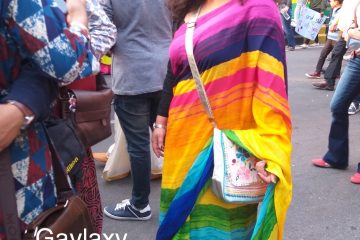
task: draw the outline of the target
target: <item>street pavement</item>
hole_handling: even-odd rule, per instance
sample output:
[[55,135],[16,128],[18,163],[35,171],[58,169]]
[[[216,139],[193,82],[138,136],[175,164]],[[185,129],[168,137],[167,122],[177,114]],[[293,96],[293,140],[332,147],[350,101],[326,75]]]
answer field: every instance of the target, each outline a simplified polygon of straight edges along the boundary
[[[360,159],[360,113],[350,117],[350,161],[348,170],[323,169],[312,166],[310,160],[317,157],[322,157],[327,148],[327,140],[331,119],[329,105],[333,92],[317,90],[312,87],[311,80],[306,79],[304,73],[313,71],[321,49],[321,48],[298,49],[292,52],[287,52],[287,59],[289,86],[289,99],[292,112],[293,134],[292,174],[293,178],[293,199],[288,212],[284,235],[284,240],[360,240],[360,185],[351,184],[349,178],[356,171],[357,163]],[[156,231],[158,226],[159,208],[159,201],[161,181],[157,180],[151,183],[152,191],[150,197],[150,203],[152,208],[153,216],[151,220],[142,222],[122,221],[113,220],[104,216],[104,234],[119,233],[120,239],[124,239],[126,233],[126,240],[146,240],[155,239]],[[99,185],[102,198],[103,206],[116,203],[130,196],[131,192],[132,182],[130,177],[122,180],[111,182],[104,181],[101,177],[103,165],[96,163]],[[112,143],[113,137],[105,140],[94,147],[93,151],[106,151],[108,146]]]

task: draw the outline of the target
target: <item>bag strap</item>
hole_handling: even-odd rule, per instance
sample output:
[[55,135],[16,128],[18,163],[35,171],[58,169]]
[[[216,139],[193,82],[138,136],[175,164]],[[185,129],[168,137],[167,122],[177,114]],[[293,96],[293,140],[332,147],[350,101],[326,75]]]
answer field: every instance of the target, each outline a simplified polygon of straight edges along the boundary
[[[18,221],[18,217],[15,185],[12,173],[11,164],[11,157],[8,149],[4,149],[0,154],[0,177],[1,191],[7,194],[0,194],[0,207],[2,211],[4,221],[4,225],[6,234],[6,239],[11,240],[22,240],[21,235],[20,222]],[[59,159],[52,142],[49,137],[45,127],[44,127],[49,146],[53,166],[55,183],[57,190],[57,195],[58,203],[65,203],[69,197],[74,194],[70,186],[64,171],[63,170]]]
[[1,192],[0,197],[0,207],[2,211],[3,217],[4,226],[5,228],[6,238],[10,240],[21,240],[21,235],[20,224],[18,220],[18,215],[16,201],[15,188],[13,176],[11,170],[11,160],[9,150],[5,148],[0,154],[0,181],[2,194]]
[[202,85],[200,74],[194,57],[193,50],[193,37],[195,29],[197,19],[199,15],[200,11],[201,8],[199,8],[190,21],[186,23],[187,25],[186,33],[185,38],[185,47],[189,64],[192,74],[196,84],[196,88],[198,92],[200,99],[201,102],[204,107],[210,121],[215,128],[216,124],[214,116],[205,90],[203,84]]
[[64,171],[57,153],[56,152],[54,145],[48,134],[46,127],[43,125],[46,137],[48,141],[49,148],[51,155],[52,162],[54,174],[55,185],[57,189],[57,197],[58,203],[64,203],[70,196],[74,195],[74,194],[68,180],[67,176],[66,176]]

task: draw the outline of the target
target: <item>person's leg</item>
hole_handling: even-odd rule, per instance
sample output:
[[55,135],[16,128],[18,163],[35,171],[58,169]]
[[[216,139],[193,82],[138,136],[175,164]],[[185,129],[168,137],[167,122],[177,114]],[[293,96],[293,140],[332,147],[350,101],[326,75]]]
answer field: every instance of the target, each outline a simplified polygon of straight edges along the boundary
[[325,62],[326,58],[332,50],[334,45],[333,42],[333,40],[329,40],[329,38],[325,43],[325,44],[320,54],[318,61],[316,65],[315,71],[312,73],[306,73],[305,76],[310,79],[320,79],[323,66]]
[[316,72],[320,73],[324,65],[325,61],[327,57],[333,49],[334,46],[333,41],[328,39],[325,43],[325,44],[320,54],[320,56],[317,63],[316,68]]
[[[288,44],[291,48],[295,48],[295,44],[296,46],[294,35],[290,23],[291,25],[291,19],[286,20],[283,16],[284,15],[280,14],[281,18],[282,25],[284,29],[286,39]],[[291,10],[289,10],[288,13],[291,17]]]
[[340,38],[335,45],[332,51],[331,61],[330,62],[325,72],[324,77],[326,81],[329,85],[334,85],[336,77],[340,74],[341,66],[344,54],[346,53],[346,41],[342,38]]
[[318,89],[322,90],[326,90],[333,91],[334,89],[335,84],[335,80],[340,73],[343,55],[345,54],[346,50],[346,43],[343,38],[340,38],[336,43],[332,51],[331,59],[329,64],[325,72],[324,76],[325,80],[320,82],[316,82],[312,83],[313,86]]
[[127,148],[129,153],[131,166],[131,174],[133,182],[132,196],[129,202],[138,209],[144,209],[149,204],[150,184],[150,175],[151,169],[150,148],[149,131],[150,113],[150,106],[148,94],[144,94],[140,95],[129,96],[121,95],[115,95],[114,107],[127,141]]
[[348,165],[348,157],[349,152],[348,135],[349,120],[347,111],[350,104],[353,99],[357,96],[360,91],[360,81],[358,81],[360,74],[360,58],[358,57],[349,62],[340,80],[331,102],[332,122],[329,135],[329,139],[328,152],[325,154],[324,159],[327,163],[336,168],[346,168]]

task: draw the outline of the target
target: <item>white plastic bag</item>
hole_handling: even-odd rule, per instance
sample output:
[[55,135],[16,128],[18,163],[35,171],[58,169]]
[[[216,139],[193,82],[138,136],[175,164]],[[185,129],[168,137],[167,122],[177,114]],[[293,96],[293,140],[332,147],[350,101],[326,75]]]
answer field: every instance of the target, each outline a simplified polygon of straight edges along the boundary
[[[127,177],[130,173],[130,160],[129,155],[127,149],[127,144],[126,139],[116,114],[115,115],[114,124],[115,132],[115,143],[110,147],[108,151],[109,157],[106,163],[105,167],[103,171],[103,178],[107,181],[111,181],[121,179]],[[151,148],[151,173],[157,175],[162,173],[163,163],[163,157],[157,158]],[[150,134],[151,138],[151,128],[149,128]]]

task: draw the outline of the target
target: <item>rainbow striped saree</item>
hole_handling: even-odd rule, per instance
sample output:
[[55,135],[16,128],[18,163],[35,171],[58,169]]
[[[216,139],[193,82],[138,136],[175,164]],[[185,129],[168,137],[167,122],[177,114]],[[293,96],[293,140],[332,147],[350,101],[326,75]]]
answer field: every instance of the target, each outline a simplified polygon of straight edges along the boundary
[[160,212],[160,224],[157,235],[158,239],[282,239],[286,212],[291,200],[291,171],[290,166],[291,144],[291,122],[286,90],[286,70],[283,32],[280,23],[278,10],[273,0],[246,0],[243,5],[237,0],[231,0],[218,8],[198,18],[194,36],[194,55],[219,128],[227,129],[226,134],[232,141],[240,145],[259,159],[267,160],[267,170],[279,177],[278,183],[269,185],[263,202],[259,208],[257,204],[242,205],[225,203],[216,198],[209,187],[213,169],[212,126],[199,99],[194,80],[191,74],[184,47],[186,26],[182,25],[176,33],[170,49],[171,67],[177,83],[173,90],[174,96],[170,106],[167,131],[162,186]]

